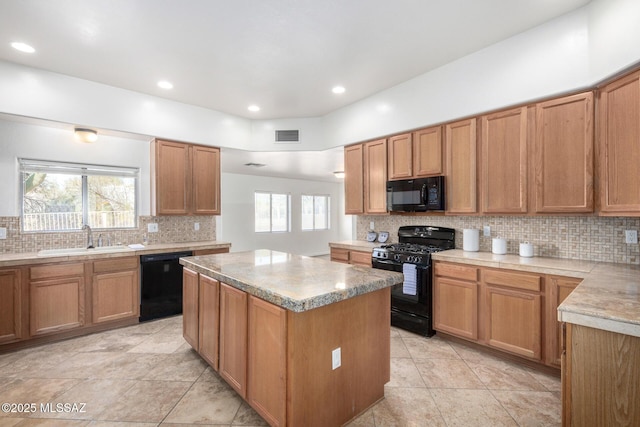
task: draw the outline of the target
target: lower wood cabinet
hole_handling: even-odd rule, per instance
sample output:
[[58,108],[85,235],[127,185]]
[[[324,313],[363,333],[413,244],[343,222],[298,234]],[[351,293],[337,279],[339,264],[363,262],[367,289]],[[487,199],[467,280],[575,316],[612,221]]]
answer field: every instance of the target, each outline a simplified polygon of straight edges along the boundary
[[578,285],[582,279],[554,276],[548,276],[546,282],[548,289],[547,308],[545,348],[546,346],[546,363],[560,368],[561,363],[562,347],[562,322],[558,321],[557,308],[564,300]]
[[219,346],[220,282],[210,277],[199,275],[199,299],[198,310],[199,314],[198,323],[198,352],[213,368],[217,372],[219,368]]
[[12,342],[21,339],[23,335],[22,330],[22,287],[20,269],[0,269],[0,343]]
[[369,251],[359,251],[340,248],[331,248],[330,253],[331,261],[340,262],[348,264],[360,265],[370,267],[372,266],[372,253]]
[[98,323],[139,316],[139,294],[138,257],[111,258],[93,262],[92,311],[92,323]]
[[183,268],[183,336],[189,345],[197,351],[199,347],[199,274],[187,268]]
[[478,297],[479,287],[477,283],[477,268],[470,266],[459,266],[451,264],[436,263],[434,270],[435,279],[433,292],[434,310],[434,329],[472,340],[478,340]]
[[247,293],[223,283],[220,283],[220,322],[219,373],[236,391],[242,398],[246,398],[247,384],[247,307],[248,297]]

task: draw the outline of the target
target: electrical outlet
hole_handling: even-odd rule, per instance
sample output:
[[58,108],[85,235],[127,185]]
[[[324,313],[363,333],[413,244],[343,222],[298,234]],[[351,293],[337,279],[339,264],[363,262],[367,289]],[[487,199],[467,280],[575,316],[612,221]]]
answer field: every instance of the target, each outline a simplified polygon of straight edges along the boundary
[[638,242],[637,230],[625,230],[625,242],[628,244],[637,244]]
[[370,221],[370,230],[374,230],[375,229],[374,226],[374,221]]
[[7,238],[7,229],[4,227],[0,227],[0,239],[4,240],[5,239]]
[[483,229],[483,236],[486,237],[490,237],[491,235],[491,230],[490,226],[484,226]]
[[339,347],[332,351],[332,369],[334,370],[341,366],[341,348]]
[[200,227],[200,226],[199,222],[195,222],[197,223],[194,223],[194,229],[195,231],[199,231]]
[[148,232],[151,233],[158,232],[158,224],[156,223],[149,223],[148,226]]

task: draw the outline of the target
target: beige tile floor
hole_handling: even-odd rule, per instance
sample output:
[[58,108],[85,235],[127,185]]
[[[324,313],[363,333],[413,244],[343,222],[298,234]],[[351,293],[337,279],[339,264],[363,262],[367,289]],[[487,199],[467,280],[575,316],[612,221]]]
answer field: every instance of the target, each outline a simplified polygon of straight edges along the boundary
[[[0,413],[0,426],[60,426],[133,427],[202,425],[207,426],[263,426],[267,424],[182,340],[181,317],[177,316],[6,354],[0,356],[0,403],[36,403],[36,411],[30,414]],[[463,345],[449,343],[437,337],[426,339],[392,327],[391,382],[387,384],[384,399],[352,422],[349,426],[551,426],[560,424],[560,383],[558,378],[489,356]],[[40,405],[49,403],[85,403],[84,407],[69,408],[71,412],[43,412]]]

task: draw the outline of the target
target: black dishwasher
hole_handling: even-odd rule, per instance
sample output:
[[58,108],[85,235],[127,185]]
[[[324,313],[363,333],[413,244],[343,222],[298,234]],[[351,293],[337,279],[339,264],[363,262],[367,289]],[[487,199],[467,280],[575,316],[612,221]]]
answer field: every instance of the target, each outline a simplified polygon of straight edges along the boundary
[[182,313],[182,266],[179,262],[179,257],[193,256],[191,251],[145,255],[140,255],[141,275],[140,322],[174,315]]

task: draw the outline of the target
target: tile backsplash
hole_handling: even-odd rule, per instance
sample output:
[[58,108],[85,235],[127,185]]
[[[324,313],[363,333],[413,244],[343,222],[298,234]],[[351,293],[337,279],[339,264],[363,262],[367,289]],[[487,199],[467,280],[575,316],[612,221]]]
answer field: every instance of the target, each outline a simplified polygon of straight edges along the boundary
[[[551,216],[529,217],[499,216],[419,216],[390,215],[386,216],[359,216],[357,220],[357,238],[365,240],[371,221],[375,224],[375,231],[389,231],[391,242],[397,242],[398,227],[405,225],[426,225],[447,227],[456,229],[456,248],[462,249],[462,229],[480,229],[480,251],[491,251],[492,237],[499,237],[507,239],[507,253],[518,254],[520,243],[527,241],[534,245],[534,256],[576,259],[629,264],[640,264],[640,246],[636,244],[626,244],[624,230],[640,230],[640,218],[619,217],[573,216]],[[483,226],[491,226],[491,237],[483,237]]]
[[[149,244],[216,240],[216,225],[215,216],[140,216],[137,229],[101,230],[93,230],[94,245],[98,245],[98,238],[101,233],[105,247],[109,238],[112,245],[124,244],[143,243],[145,235]],[[0,227],[7,227],[7,239],[0,240],[0,253],[16,253],[35,252],[47,249],[85,247],[87,235],[86,231],[25,233],[21,231],[20,217],[0,217]],[[147,227],[148,223],[158,223],[158,233],[147,233]],[[199,223],[199,230],[195,231],[195,223]]]

